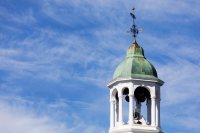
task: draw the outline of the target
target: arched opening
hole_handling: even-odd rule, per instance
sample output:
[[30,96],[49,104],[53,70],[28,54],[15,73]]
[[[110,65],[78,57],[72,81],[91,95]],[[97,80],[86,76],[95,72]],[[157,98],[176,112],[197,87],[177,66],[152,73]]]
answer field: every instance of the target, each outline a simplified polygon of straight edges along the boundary
[[123,120],[125,123],[125,125],[128,121],[129,107],[129,89],[128,88],[124,88],[122,92],[123,96],[123,108],[122,106],[123,110]]
[[136,101],[134,113],[134,120],[136,124],[149,125],[150,123],[151,111],[150,113],[151,109],[150,104],[151,106],[150,100],[151,102],[150,97],[150,93],[148,89],[144,87],[140,87],[142,86],[138,87],[137,87],[134,93],[135,101]]

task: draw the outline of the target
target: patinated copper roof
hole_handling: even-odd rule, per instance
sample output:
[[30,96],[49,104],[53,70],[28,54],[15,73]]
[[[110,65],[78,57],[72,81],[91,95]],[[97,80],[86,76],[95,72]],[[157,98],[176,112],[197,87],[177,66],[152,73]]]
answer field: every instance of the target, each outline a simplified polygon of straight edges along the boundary
[[157,74],[156,70],[152,64],[146,59],[144,55],[144,51],[142,47],[140,47],[137,43],[135,39],[133,45],[128,48],[127,54],[125,59],[119,64],[114,73],[113,78],[113,79],[120,78],[150,78],[154,79],[157,78]]

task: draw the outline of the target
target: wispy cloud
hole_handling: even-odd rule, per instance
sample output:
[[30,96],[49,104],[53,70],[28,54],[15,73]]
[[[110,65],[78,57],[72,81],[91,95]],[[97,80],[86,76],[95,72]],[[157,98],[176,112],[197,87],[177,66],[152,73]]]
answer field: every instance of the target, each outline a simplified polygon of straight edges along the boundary
[[167,1],[151,0],[143,0],[135,2],[126,0],[128,1],[119,0],[115,1],[109,0],[106,1],[98,0],[94,2],[89,0],[74,0],[73,2],[58,0],[52,1],[44,1],[44,8],[43,12],[56,21],[60,22],[67,25],[71,25],[72,23],[81,25],[85,25],[78,19],[92,24],[97,23],[101,23],[101,22],[110,26],[115,25],[113,26],[119,25],[124,23],[128,24],[127,19],[127,14],[134,5],[137,9],[137,12],[143,20],[149,20],[157,23],[158,22],[185,22],[187,23],[192,21],[196,21],[200,19],[198,16],[199,2],[195,0],[190,1],[184,0],[179,0],[175,1],[171,0]]
[[[81,1],[82,0],[66,1],[59,0],[47,1],[45,0],[43,6],[45,7],[44,8],[43,12],[56,21],[58,21],[64,24],[80,24],[84,25],[83,21],[86,22],[88,22],[92,24],[97,23],[102,20],[115,23],[115,21],[114,21],[117,17],[120,18],[120,16],[116,16],[116,18],[112,13],[116,12],[120,12],[120,10],[116,10],[123,7],[127,4],[120,0],[114,1],[110,0],[104,1],[100,0],[94,1],[87,0]],[[128,1],[126,2],[130,3],[130,1]],[[114,19],[111,17],[112,15],[114,18]],[[82,21],[77,21],[80,20]]]
[[0,21],[7,21],[7,23],[11,23],[12,21],[12,23],[21,24],[26,24],[26,25],[35,23],[37,21],[35,17],[32,9],[28,9],[27,12],[14,12],[10,10],[9,10],[5,7],[0,6],[0,12],[1,10],[0,17],[3,19]]
[[196,21],[200,19],[198,13],[198,9],[200,8],[199,4],[200,5],[199,1],[193,0],[189,1],[185,0],[175,0],[177,1],[170,0],[166,1],[154,0],[140,0],[142,1],[135,2],[135,3],[139,10],[138,12],[140,12],[142,17],[142,18],[151,20],[156,21],[160,21],[165,22],[169,21],[174,22],[179,22],[183,23],[185,22]]
[[[52,115],[56,115],[63,106],[63,104],[66,105],[66,103],[60,102],[54,103],[54,106],[50,105],[49,106],[50,108],[54,108],[55,112],[51,112],[51,116],[47,113],[49,108],[44,112],[37,113],[37,111],[33,108],[28,107],[29,105],[33,106],[34,102],[30,102],[19,97],[17,98],[16,96],[15,101],[9,102],[9,99],[2,99],[2,97],[1,96],[0,107],[0,117],[2,121],[0,123],[0,132],[13,133],[19,132],[36,133],[42,133],[46,132],[51,133],[72,133],[76,132],[78,133],[82,132],[89,133],[94,132],[98,130],[101,133],[105,133],[105,129],[101,128],[96,125],[91,125],[87,124],[78,116],[75,115],[77,114],[72,114],[73,119],[64,121],[60,121],[57,119],[52,119]],[[43,105],[48,106],[48,103]],[[38,105],[42,108],[44,106]],[[69,113],[67,117],[71,115]],[[58,116],[61,117],[65,117],[63,116]]]
[[[27,75],[34,77],[34,73],[38,73],[37,78],[44,78],[50,80],[59,80],[70,77],[76,78],[80,80],[84,80],[100,84],[105,83],[104,79],[108,79],[108,73],[112,73],[111,69],[115,66],[116,62],[115,57],[113,54],[106,50],[112,48],[109,46],[101,47],[100,43],[96,43],[95,41],[88,42],[84,37],[78,35],[70,34],[57,33],[49,29],[43,29],[29,36],[22,40],[12,40],[8,42],[11,47],[16,46],[18,47],[16,48],[7,49],[3,48],[1,50],[1,69],[6,70],[12,71],[14,72],[12,76],[15,78],[22,76]],[[75,65],[81,65],[82,72],[78,71],[72,67]],[[100,69],[97,72],[95,67],[91,67],[91,63]],[[96,35],[100,38],[101,38],[101,35]],[[111,64],[105,66],[104,64]],[[100,75],[97,78],[96,75]],[[112,49],[115,50],[120,50],[118,49]]]
[[[165,128],[165,130],[168,129],[167,133],[175,130],[176,133],[181,132],[186,132],[191,131],[195,133],[198,133],[200,128],[199,127],[198,125],[200,121],[199,120],[200,116],[198,114],[196,115],[192,115],[197,113],[195,112],[198,112],[199,108],[199,107],[199,101],[193,101],[191,106],[191,102],[182,104],[177,104],[176,106],[172,106],[162,107],[161,119],[163,124],[164,124]],[[192,124],[187,124],[190,123]]]

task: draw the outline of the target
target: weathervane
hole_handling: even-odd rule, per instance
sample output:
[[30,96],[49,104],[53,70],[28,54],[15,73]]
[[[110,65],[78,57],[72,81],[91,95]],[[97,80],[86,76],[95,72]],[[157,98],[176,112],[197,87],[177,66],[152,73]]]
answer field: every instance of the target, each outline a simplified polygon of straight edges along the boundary
[[135,8],[133,8],[131,13],[129,14],[132,16],[133,20],[133,24],[131,28],[130,27],[130,31],[127,32],[131,33],[130,32],[134,35],[133,36],[135,40],[137,36],[140,31],[139,30],[137,27],[135,22],[136,18],[135,13],[134,15]]

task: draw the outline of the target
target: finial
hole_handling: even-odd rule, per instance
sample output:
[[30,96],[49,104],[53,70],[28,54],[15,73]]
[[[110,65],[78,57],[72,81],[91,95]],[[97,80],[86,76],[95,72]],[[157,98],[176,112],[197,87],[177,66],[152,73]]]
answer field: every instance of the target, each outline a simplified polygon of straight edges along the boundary
[[133,19],[133,23],[132,27],[131,27],[129,32],[131,32],[132,33],[134,38],[134,43],[136,40],[136,38],[139,32],[139,29],[137,27],[135,22],[136,18],[135,13],[134,15],[135,8],[133,8],[131,13],[129,14],[131,15]]

